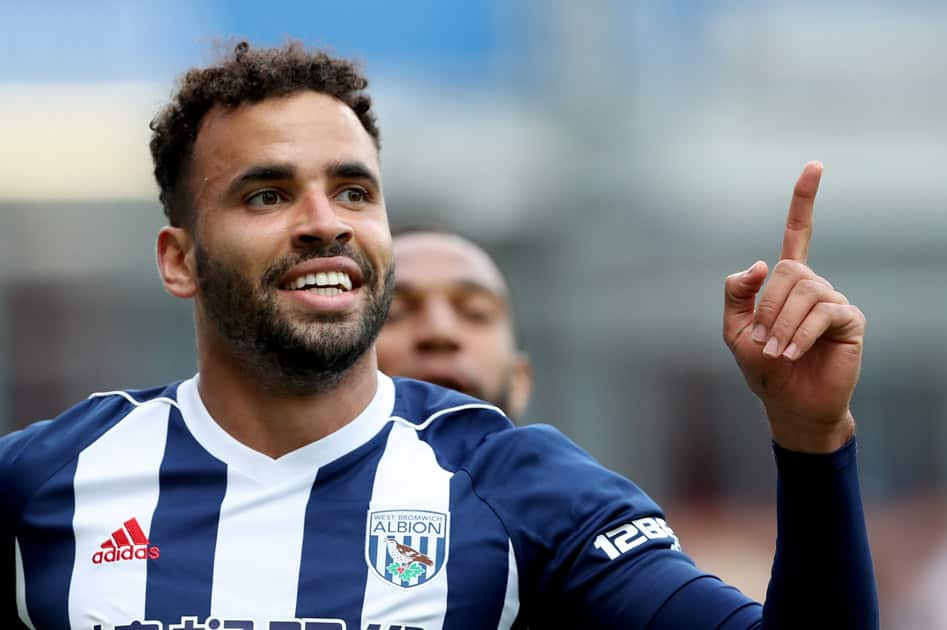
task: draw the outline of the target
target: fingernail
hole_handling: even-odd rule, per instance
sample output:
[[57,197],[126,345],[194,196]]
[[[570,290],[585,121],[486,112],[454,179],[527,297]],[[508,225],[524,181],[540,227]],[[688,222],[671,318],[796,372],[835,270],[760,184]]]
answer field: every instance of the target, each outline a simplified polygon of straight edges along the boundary
[[798,349],[797,345],[793,342],[791,342],[784,351],[783,354],[784,357],[791,360],[796,358],[797,352],[798,354]]
[[763,354],[772,357],[777,357],[778,340],[774,337],[770,337],[763,349]]
[[752,338],[754,342],[760,343],[765,342],[767,334],[767,330],[765,326],[759,323],[754,326],[752,334]]

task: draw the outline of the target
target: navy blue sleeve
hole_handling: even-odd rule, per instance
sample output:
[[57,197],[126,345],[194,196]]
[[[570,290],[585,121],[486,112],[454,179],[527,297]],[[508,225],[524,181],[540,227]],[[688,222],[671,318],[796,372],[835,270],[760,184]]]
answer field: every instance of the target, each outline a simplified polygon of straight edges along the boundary
[[765,628],[787,628],[812,627],[870,629],[879,627],[879,611],[874,574],[860,494],[856,462],[856,445],[854,439],[840,450],[828,455],[816,455],[791,452],[774,445],[778,471],[777,506],[778,531],[776,553],[763,616]]
[[[678,541],[657,504],[633,483],[603,467],[553,427],[533,425],[496,433],[485,440],[467,467],[475,490],[504,523],[513,546],[519,576],[521,609],[520,621],[534,628],[714,628],[745,609],[758,621],[762,612],[759,605],[718,579],[697,569],[691,559],[681,551]],[[654,625],[657,619],[676,620],[679,612],[667,606],[683,588],[692,592],[686,597],[692,616],[696,610],[701,616],[702,625]]]
[[853,444],[828,456],[808,456],[777,449],[780,480],[778,553],[766,609],[712,575],[700,571],[681,550],[659,507],[634,484],[604,468],[553,428],[533,426],[499,433],[486,441],[470,471],[476,490],[504,522],[513,545],[520,577],[521,620],[531,627],[743,630],[757,628],[877,628],[877,603],[855,471]]
[[[743,630],[750,627],[771,630],[810,628],[869,630],[880,628],[878,600],[857,476],[856,445],[854,439],[837,451],[823,455],[796,453],[774,445],[778,473],[777,500],[777,543],[771,579],[761,617],[758,608],[738,610],[720,626],[720,630]],[[694,612],[704,606],[720,611],[720,604],[711,602],[713,587],[702,581],[695,581],[675,593],[655,619],[653,628],[717,628],[702,623],[701,615]]]
[[21,624],[17,611],[16,592],[15,535],[16,527],[23,501],[22,490],[16,472],[15,464],[37,434],[39,434],[47,422],[35,424],[23,430],[0,437],[0,627],[13,629],[26,628]]

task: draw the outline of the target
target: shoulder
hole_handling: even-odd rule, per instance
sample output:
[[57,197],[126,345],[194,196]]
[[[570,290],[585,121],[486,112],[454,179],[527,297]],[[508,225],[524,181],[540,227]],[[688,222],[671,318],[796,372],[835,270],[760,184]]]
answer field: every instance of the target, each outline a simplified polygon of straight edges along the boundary
[[532,527],[548,538],[558,537],[579,527],[599,523],[603,516],[621,514],[627,521],[642,516],[662,515],[658,504],[632,481],[608,469],[554,427],[536,424],[488,436],[464,468],[478,496],[492,507],[510,528]]
[[552,507],[600,505],[617,501],[629,509],[648,513],[658,511],[658,505],[632,482],[606,468],[557,429],[549,425],[538,424],[516,427],[498,408],[475,398],[431,384],[410,379],[396,378],[396,400],[392,416],[395,421],[414,429],[433,449],[440,465],[451,472],[461,472],[469,476],[473,487],[481,498],[500,510],[505,506],[515,511],[522,501],[545,500]]
[[491,482],[496,481],[503,487],[502,479],[516,478],[524,482],[516,485],[529,486],[529,480],[542,481],[546,487],[555,487],[557,492],[570,492],[583,493],[587,491],[603,493],[613,490],[617,495],[628,496],[629,491],[638,490],[630,481],[604,467],[593,457],[555,427],[544,424],[533,424],[488,436],[470,463],[468,469],[475,482],[480,484],[486,493]]
[[6,514],[17,514],[37,489],[59,470],[77,458],[82,451],[139,407],[154,405],[175,405],[174,395],[177,383],[148,390],[134,390],[107,392],[94,394],[54,418],[37,422],[19,431],[0,437],[0,479],[4,480],[0,493],[0,504]]
[[[551,609],[559,611],[570,609],[564,602],[573,599],[580,590],[601,583],[604,592],[613,592],[629,572],[645,565],[636,562],[644,554],[651,558],[668,558],[694,569],[687,558],[678,552],[679,544],[659,505],[632,481],[606,468],[557,429],[547,425],[531,425],[489,435],[458,474],[467,476],[471,490],[497,517],[505,529],[514,551],[521,576],[525,577],[534,593],[562,593],[564,599]],[[583,606],[580,596],[572,610],[581,610]],[[620,559],[621,568],[610,561]],[[650,551],[661,552],[652,557]]]
[[434,452],[440,466],[452,472],[463,466],[471,458],[487,436],[513,429],[513,424],[500,409],[486,402],[458,392],[429,383],[403,378],[395,378],[396,398],[391,420],[403,427],[415,431],[420,439],[427,443]]
[[396,390],[393,417],[412,423],[422,430],[444,416],[463,414],[466,418],[484,412],[485,417],[494,417],[499,425],[512,426],[502,410],[491,404],[460,392],[427,382],[396,376],[393,380]]

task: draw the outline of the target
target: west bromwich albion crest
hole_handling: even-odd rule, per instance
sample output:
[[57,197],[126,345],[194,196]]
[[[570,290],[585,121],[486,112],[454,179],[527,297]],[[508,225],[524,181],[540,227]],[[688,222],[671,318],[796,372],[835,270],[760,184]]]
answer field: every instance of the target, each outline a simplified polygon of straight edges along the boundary
[[383,510],[369,512],[366,536],[366,560],[375,573],[388,583],[401,588],[409,588],[422,585],[434,579],[445,565],[447,560],[449,533],[449,513],[422,510]]

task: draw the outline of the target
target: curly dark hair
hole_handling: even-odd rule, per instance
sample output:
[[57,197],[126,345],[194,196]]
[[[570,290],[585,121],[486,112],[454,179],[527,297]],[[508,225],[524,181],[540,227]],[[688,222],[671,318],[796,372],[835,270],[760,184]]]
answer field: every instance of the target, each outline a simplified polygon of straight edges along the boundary
[[299,41],[291,41],[279,48],[251,48],[247,42],[241,41],[217,64],[209,67],[192,69],[186,73],[171,101],[150,123],[152,134],[150,148],[154,164],[154,174],[160,189],[160,199],[171,226],[191,226],[193,215],[186,179],[198,130],[203,117],[216,105],[233,108],[245,103],[257,103],[269,97],[285,96],[299,91],[310,90],[337,98],[352,109],[365,129],[380,148],[380,136],[369,96],[363,92],[369,82],[352,62],[331,56],[323,51],[307,51]]

